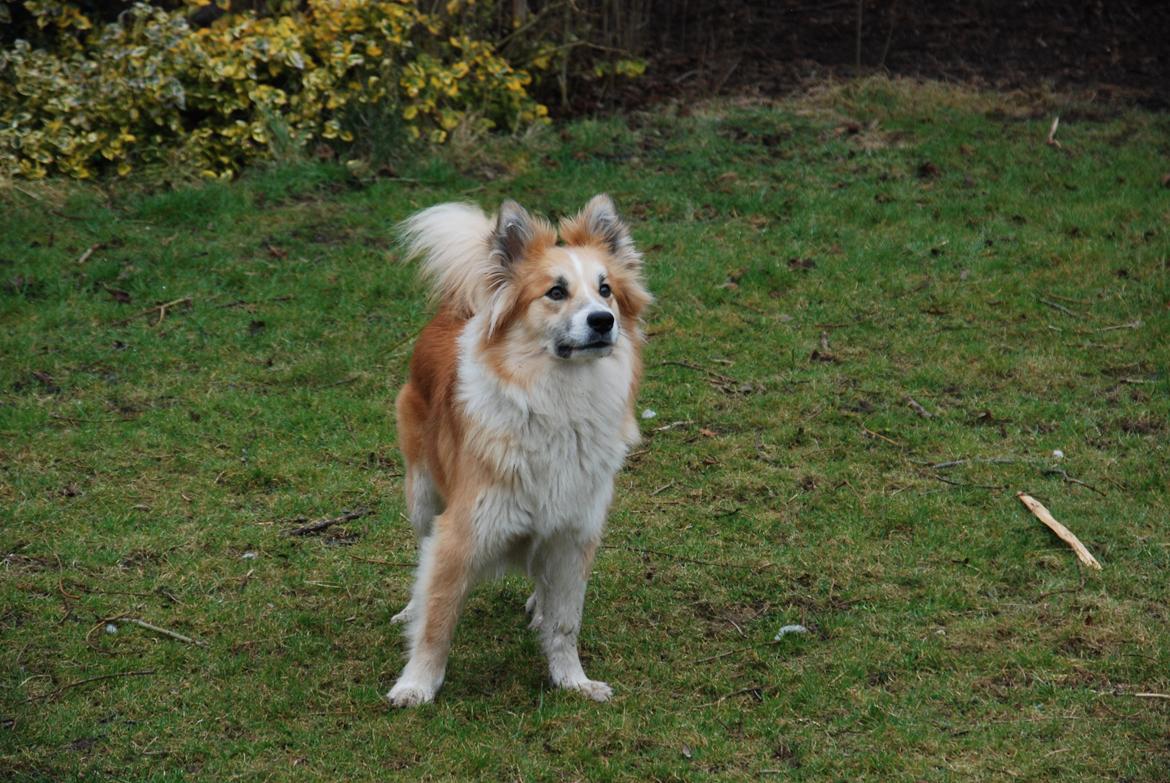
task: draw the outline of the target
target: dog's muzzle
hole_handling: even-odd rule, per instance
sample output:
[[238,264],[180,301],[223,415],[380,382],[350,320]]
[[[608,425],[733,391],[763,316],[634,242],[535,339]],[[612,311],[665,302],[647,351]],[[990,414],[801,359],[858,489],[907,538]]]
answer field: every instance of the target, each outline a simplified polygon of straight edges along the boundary
[[612,352],[617,335],[614,315],[606,310],[596,310],[587,315],[588,338],[584,340],[563,339],[556,343],[555,350],[558,357],[563,359],[576,358],[598,358],[607,356]]

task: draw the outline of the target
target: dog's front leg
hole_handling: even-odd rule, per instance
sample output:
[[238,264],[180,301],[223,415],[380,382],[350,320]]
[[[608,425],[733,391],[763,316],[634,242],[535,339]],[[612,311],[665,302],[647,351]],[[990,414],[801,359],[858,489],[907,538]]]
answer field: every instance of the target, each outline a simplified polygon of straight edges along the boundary
[[543,647],[548,660],[551,680],[555,686],[578,691],[597,701],[605,701],[613,694],[610,686],[604,682],[589,680],[580,662],[577,645],[587,581],[598,543],[596,538],[583,539],[573,534],[560,534],[542,544],[539,556],[538,583],[535,594],[539,597],[541,615],[538,627]]
[[436,519],[434,533],[423,541],[418,572],[411,601],[416,608],[407,628],[410,645],[409,661],[388,696],[389,701],[396,707],[408,707],[432,701],[444,678],[446,665],[457,620],[472,581],[473,543],[466,520],[449,511]]

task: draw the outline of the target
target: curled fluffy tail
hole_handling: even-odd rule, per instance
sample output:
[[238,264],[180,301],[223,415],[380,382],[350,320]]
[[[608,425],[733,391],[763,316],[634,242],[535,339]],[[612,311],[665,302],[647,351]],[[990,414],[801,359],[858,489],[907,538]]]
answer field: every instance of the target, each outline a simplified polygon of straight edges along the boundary
[[476,206],[464,203],[444,203],[418,212],[401,223],[399,228],[405,252],[404,260],[422,257],[421,273],[431,286],[433,298],[442,306],[453,308],[462,315],[469,316],[485,307],[489,295],[493,266],[490,256],[490,241],[494,227],[493,219]]

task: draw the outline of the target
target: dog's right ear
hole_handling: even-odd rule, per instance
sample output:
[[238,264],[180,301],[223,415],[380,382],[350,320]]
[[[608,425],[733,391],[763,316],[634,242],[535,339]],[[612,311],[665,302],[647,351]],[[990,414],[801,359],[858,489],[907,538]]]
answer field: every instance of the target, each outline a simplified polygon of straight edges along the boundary
[[536,228],[532,217],[518,202],[509,199],[503,202],[499,211],[492,240],[492,257],[507,269],[522,259],[536,237]]

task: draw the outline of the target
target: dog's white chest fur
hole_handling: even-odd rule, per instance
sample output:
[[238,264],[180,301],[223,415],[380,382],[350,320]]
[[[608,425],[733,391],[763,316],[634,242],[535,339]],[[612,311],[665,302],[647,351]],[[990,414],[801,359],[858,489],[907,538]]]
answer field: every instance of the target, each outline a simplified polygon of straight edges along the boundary
[[609,358],[577,364],[556,362],[524,388],[507,384],[487,368],[474,342],[478,330],[470,323],[460,342],[458,397],[471,427],[465,442],[498,478],[480,500],[482,521],[491,520],[492,530],[477,530],[478,535],[509,537],[527,535],[543,537],[567,528],[578,528],[587,535],[598,534],[612,494],[613,478],[638,432],[629,423],[628,404],[633,369],[629,346],[620,344]]

